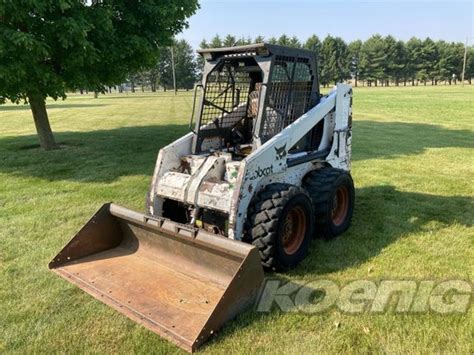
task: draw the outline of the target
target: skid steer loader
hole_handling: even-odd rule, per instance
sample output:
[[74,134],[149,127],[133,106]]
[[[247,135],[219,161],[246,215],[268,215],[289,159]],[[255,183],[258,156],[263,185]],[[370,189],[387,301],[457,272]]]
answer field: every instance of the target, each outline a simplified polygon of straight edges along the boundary
[[258,295],[265,269],[282,271],[295,266],[307,255],[313,234],[330,239],[346,230],[350,223],[354,201],[354,186],[350,175],[351,153],[351,124],[352,91],[349,85],[339,84],[326,96],[320,95],[315,56],[313,52],[267,44],[257,44],[239,47],[199,50],[205,61],[202,84],[195,87],[191,132],[160,150],[146,201],[146,211],[142,214],[110,203],[104,205],[51,262],[49,266],[53,271],[115,309],[188,351],[194,351],[228,320],[253,303]]

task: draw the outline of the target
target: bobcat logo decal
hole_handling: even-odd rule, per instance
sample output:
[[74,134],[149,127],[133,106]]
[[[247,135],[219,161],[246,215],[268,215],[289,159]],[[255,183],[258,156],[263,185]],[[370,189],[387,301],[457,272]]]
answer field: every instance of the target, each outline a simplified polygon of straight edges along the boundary
[[286,142],[284,145],[279,148],[275,147],[274,148],[276,152],[276,159],[279,160],[283,159],[287,154],[286,149]]

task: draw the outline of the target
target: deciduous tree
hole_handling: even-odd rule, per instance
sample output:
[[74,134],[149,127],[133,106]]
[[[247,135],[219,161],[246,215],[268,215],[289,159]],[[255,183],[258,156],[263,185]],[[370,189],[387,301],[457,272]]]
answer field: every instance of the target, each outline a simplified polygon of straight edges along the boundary
[[47,97],[57,98],[65,98],[67,90],[86,89],[96,92],[103,91],[107,85],[113,85],[124,81],[127,75],[155,64],[159,53],[158,46],[170,44],[172,37],[186,26],[186,19],[194,13],[198,7],[197,0],[143,0],[139,1],[117,0],[100,1],[56,0],[16,0],[0,2],[0,97],[1,101],[10,100],[17,103],[22,101],[29,102],[41,146],[45,149],[53,149],[57,147],[50,125],[45,104]]

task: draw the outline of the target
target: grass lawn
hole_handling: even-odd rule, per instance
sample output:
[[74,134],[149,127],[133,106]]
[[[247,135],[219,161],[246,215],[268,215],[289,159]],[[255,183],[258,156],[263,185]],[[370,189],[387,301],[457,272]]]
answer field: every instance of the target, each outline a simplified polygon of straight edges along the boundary
[[[56,138],[65,148],[47,153],[35,147],[37,143],[31,114],[27,106],[0,105],[0,352],[176,353],[182,351],[106,306],[50,272],[47,263],[104,202],[111,201],[142,212],[158,149],[186,132],[192,104],[192,93],[180,93],[177,97],[169,93],[149,94],[138,93],[98,97],[74,95],[63,102],[49,102],[48,109]],[[310,255],[298,268],[282,277],[300,282],[324,278],[343,284],[356,279],[380,280],[385,279],[473,279],[474,269],[473,187],[474,173],[474,85],[406,88],[356,88],[354,92],[353,175],[356,186],[356,205],[352,228],[342,236],[331,242],[314,241]],[[467,314],[459,315],[386,313],[350,315],[334,309],[323,314],[283,313],[276,311],[266,314],[249,311],[230,323],[202,350],[209,353],[260,352],[294,353],[377,352],[424,353],[433,352],[474,353],[472,307]]]

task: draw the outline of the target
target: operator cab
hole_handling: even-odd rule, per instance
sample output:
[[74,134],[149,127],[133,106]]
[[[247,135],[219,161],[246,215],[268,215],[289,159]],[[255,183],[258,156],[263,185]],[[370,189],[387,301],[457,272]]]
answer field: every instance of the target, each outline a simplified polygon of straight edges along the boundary
[[[196,101],[197,89],[201,87],[201,97],[199,109],[192,115],[197,117],[194,131],[193,154],[203,154],[223,151],[232,153],[235,160],[244,157],[278,133],[319,102],[320,97],[315,56],[313,52],[262,43],[228,48],[204,49],[198,51],[205,60],[202,85],[196,87],[194,100]],[[294,147],[293,151],[309,150],[318,143],[318,131],[322,131],[322,127],[316,128]]]

